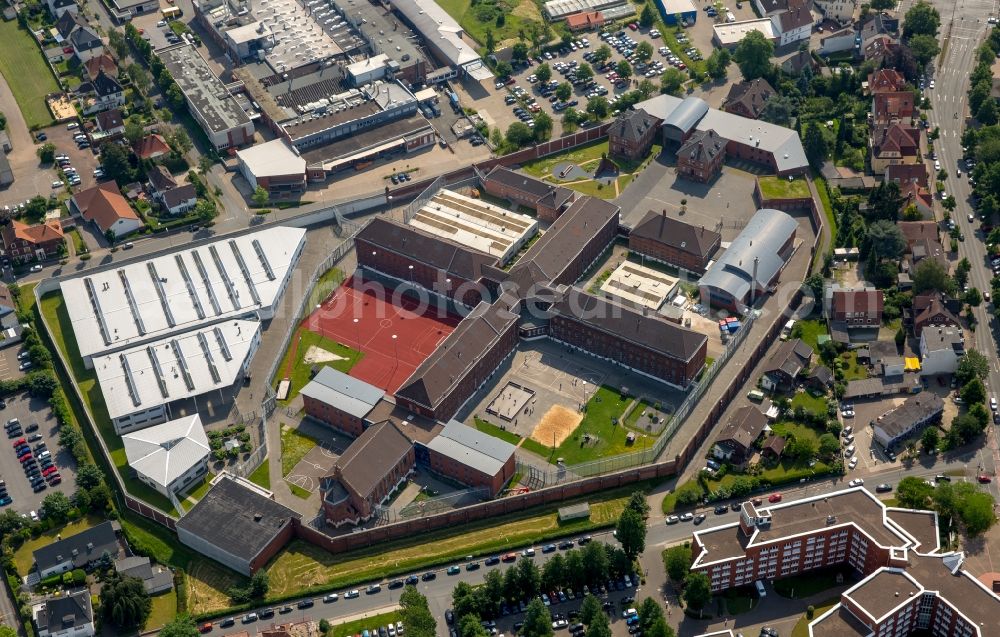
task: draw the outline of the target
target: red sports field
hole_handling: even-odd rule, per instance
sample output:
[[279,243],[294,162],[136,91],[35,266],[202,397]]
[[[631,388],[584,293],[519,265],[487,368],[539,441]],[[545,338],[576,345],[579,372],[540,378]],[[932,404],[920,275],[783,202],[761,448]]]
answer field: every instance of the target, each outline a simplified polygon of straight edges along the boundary
[[301,325],[307,329],[364,354],[360,361],[350,370],[349,375],[393,393],[434,350],[441,341],[453,332],[460,318],[446,313],[435,305],[421,308],[417,300],[399,295],[374,282],[367,282],[356,276],[348,279],[327,298]]

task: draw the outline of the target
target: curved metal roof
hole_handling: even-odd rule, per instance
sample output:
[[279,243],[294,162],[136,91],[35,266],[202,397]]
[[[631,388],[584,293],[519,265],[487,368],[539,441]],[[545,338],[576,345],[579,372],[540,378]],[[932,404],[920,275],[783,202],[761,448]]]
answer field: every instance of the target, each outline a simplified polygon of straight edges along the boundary
[[709,106],[700,98],[692,96],[684,99],[668,116],[664,122],[663,126],[671,126],[680,130],[685,134],[691,131],[696,125],[706,114],[709,110]]

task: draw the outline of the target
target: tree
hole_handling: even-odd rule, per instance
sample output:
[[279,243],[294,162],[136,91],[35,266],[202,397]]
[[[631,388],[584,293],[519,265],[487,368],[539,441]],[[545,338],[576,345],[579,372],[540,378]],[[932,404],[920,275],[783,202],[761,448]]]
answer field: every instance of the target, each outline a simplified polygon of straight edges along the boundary
[[645,61],[651,59],[654,51],[652,44],[647,41],[642,41],[636,46],[635,53],[640,60]]
[[507,128],[506,138],[507,142],[516,147],[520,148],[529,144],[534,140],[534,131],[522,122],[514,122]]
[[612,56],[612,52],[609,46],[605,44],[603,44],[595,50],[593,59],[595,64],[599,66],[605,63]]
[[590,114],[595,119],[603,119],[608,116],[610,108],[607,99],[601,96],[596,96],[588,100],[586,108],[586,112]]
[[703,496],[703,492],[701,488],[696,482],[692,481],[684,484],[677,488],[675,492],[675,498],[678,506],[692,506],[698,503]]
[[[88,463],[78,466],[75,479],[75,483],[78,488],[90,490],[103,482],[104,477],[103,473],[96,465]],[[62,431],[68,430],[68,427],[61,427]]]
[[519,61],[523,61],[527,59],[528,55],[528,48],[526,44],[522,42],[517,42],[512,46],[512,50],[511,55],[513,60]]
[[104,144],[101,153],[101,165],[105,174],[108,179],[116,180],[119,184],[123,184],[131,182],[133,173],[126,150],[117,144]]
[[459,629],[458,634],[462,637],[488,637],[490,634],[482,624],[480,616],[476,614],[457,615],[460,617],[458,624]]
[[616,64],[615,69],[616,73],[626,82],[631,78],[633,71],[631,66],[626,60],[622,59]]
[[646,3],[641,12],[639,21],[641,26],[645,28],[651,27],[655,24],[656,18],[655,13],[650,3]]
[[836,437],[829,433],[823,433],[819,439],[819,454],[825,457],[831,457],[838,453],[840,449],[840,442]]
[[594,72],[592,68],[589,64],[585,63],[581,63],[576,70],[576,75],[577,79],[585,82],[591,80],[594,76]]
[[768,74],[772,67],[770,60],[774,52],[774,44],[759,31],[754,30],[742,38],[736,47],[733,58],[741,70],[745,80],[756,79]]
[[579,620],[586,625],[590,625],[598,615],[603,615],[601,603],[593,594],[588,593],[584,599],[579,610]]
[[557,98],[561,101],[568,101],[572,94],[572,87],[570,83],[564,81],[557,85],[555,92]]
[[967,495],[959,505],[959,515],[969,535],[978,535],[986,531],[995,523],[997,518],[994,512],[994,499],[987,493],[977,491]]
[[138,90],[141,95],[147,95],[151,84],[151,78],[144,68],[139,63],[132,63],[127,67],[126,72],[134,87]]
[[543,564],[541,578],[542,586],[544,590],[553,590],[558,587],[562,586],[567,574],[565,560],[562,555],[556,554]]
[[661,92],[666,94],[679,95],[684,82],[686,81],[686,77],[683,72],[675,68],[669,68],[661,75]]
[[671,581],[679,583],[686,577],[692,563],[692,555],[690,547],[683,545],[678,545],[668,549],[664,554],[664,563],[666,572]]
[[548,610],[543,604],[540,598],[534,596],[527,607],[524,618],[523,634],[535,637],[552,637],[554,633],[552,627],[552,622],[550,614]]
[[549,139],[551,135],[553,127],[553,122],[551,117],[546,112],[542,111],[534,115],[534,123],[532,128],[535,141],[539,142],[543,142]]
[[977,288],[971,287],[965,294],[963,298],[964,303],[974,308],[979,306],[982,302],[982,295]]
[[663,611],[658,602],[653,597],[646,597],[640,604],[638,608],[639,623],[640,629],[644,635],[647,634],[654,623],[664,619]]
[[716,48],[706,61],[706,71],[713,80],[718,80],[725,79],[727,75],[727,69],[731,61],[732,57],[728,50],[723,48]]
[[197,626],[193,619],[189,616],[185,614],[174,617],[159,630],[159,637],[198,637],[199,634]]
[[954,212],[957,206],[957,201],[954,196],[950,195],[942,202],[942,205],[949,213]]
[[533,560],[527,557],[522,557],[518,562],[516,566],[518,574],[518,586],[522,596],[536,597],[539,593],[541,580],[539,570]]
[[609,563],[606,549],[604,543],[596,542],[590,542],[582,549],[583,575],[588,582],[603,581],[608,579]]
[[905,41],[909,43],[914,36],[921,35],[936,36],[940,25],[940,14],[932,5],[925,0],[920,0],[906,12],[904,20],[903,35]]
[[619,518],[617,526],[617,538],[627,556],[632,560],[644,550],[645,546],[646,527],[642,516],[630,509],[626,509]]
[[940,52],[940,46],[936,38],[932,35],[921,34],[911,37],[908,44],[919,65],[923,67],[930,63]]
[[146,591],[142,580],[129,576],[123,576],[116,572],[111,572],[106,578],[101,588],[100,595],[100,604],[105,624],[114,626],[124,631],[142,627],[151,612],[152,603],[149,595]]
[[950,295],[954,292],[955,284],[944,265],[936,259],[923,259],[914,267],[912,276],[914,293],[918,294],[928,291],[939,291]]
[[988,126],[996,125],[1000,119],[1000,113],[997,108],[995,100],[990,99],[983,102],[983,103],[976,112],[976,120],[982,124]]
[[563,113],[562,120],[563,128],[564,132],[571,132],[576,129],[578,124],[585,119],[585,116],[572,107],[568,107]]
[[401,620],[405,628],[405,634],[409,637],[436,637],[436,621],[429,609],[426,597],[420,593],[412,586],[406,586],[400,595],[399,600]]
[[54,144],[47,142],[41,146],[35,151],[40,161],[45,164],[49,164],[53,162],[56,148]]
[[131,119],[126,123],[124,135],[127,141],[133,146],[139,142],[144,137],[145,133],[143,126],[135,119]]
[[803,140],[803,145],[807,159],[812,167],[818,170],[822,165],[827,157],[829,151],[826,139],[819,127],[815,122],[810,122],[806,127]]
[[254,600],[262,599],[266,597],[269,589],[269,579],[267,571],[259,570],[251,577],[248,589],[249,599]]
[[801,436],[793,438],[786,448],[786,454],[798,459],[805,460],[810,459],[816,455],[819,449],[819,444],[816,438]]
[[976,378],[963,386],[960,392],[963,401],[968,405],[972,405],[984,402],[986,397],[985,387],[983,383],[980,379]]
[[896,4],[896,0],[872,0],[869,4],[870,8],[874,11],[879,12],[885,11],[889,11],[895,8]]
[[113,228],[109,228],[109,229],[105,231],[104,235],[109,245],[114,246],[117,241],[117,234]]
[[46,496],[42,502],[42,509],[44,510],[46,517],[50,517],[58,522],[62,522],[66,520],[72,507],[72,505],[65,493],[61,492],[54,492]]
[[932,426],[925,429],[921,436],[920,442],[921,450],[925,453],[932,453],[937,449],[940,442],[940,437],[937,428]]
[[539,82],[543,83],[547,83],[552,77],[552,72],[551,68],[547,63],[543,63],[536,68],[534,73],[539,81]]
[[124,36],[120,30],[116,29],[109,29],[107,33],[108,37],[109,46],[114,53],[120,63],[126,55],[127,51],[127,44]]
[[511,64],[506,61],[502,60],[497,63],[496,68],[496,73],[498,77],[503,78],[507,78],[513,74],[513,68]]
[[193,147],[192,141],[184,129],[176,126],[170,134],[168,140],[169,144],[178,152],[182,154],[188,153]]
[[898,225],[887,219],[880,219],[868,225],[867,236],[869,244],[882,258],[895,259],[899,258],[905,250],[907,245],[906,240]]
[[634,511],[644,518],[648,518],[650,511],[650,506],[644,492],[640,491],[634,491],[631,495],[626,505],[626,509]]
[[492,29],[488,28],[485,31],[485,45],[487,53],[491,54],[495,52],[496,40]]
[[[601,612],[596,615],[591,622],[587,622],[587,630],[585,634],[586,637],[612,637],[613,634],[610,625],[608,617],[605,613]],[[531,633],[524,632],[525,635],[530,635]]]
[[264,207],[269,200],[269,195],[268,191],[258,184],[251,196],[251,199],[254,205],[258,207]]
[[454,588],[452,594],[452,608],[455,616],[461,619],[467,616],[475,616],[478,622],[480,615],[479,601],[477,597],[476,592],[471,585],[466,582],[459,582]]
[[503,576],[499,570],[490,570],[485,577],[484,585],[478,589],[482,596],[481,609],[484,609],[491,617],[499,615],[500,605],[503,599]]
[[959,385],[965,385],[974,378],[985,379],[989,373],[989,361],[984,355],[973,349],[967,349],[964,356],[959,360],[955,374],[955,377]]
[[761,114],[761,119],[771,123],[783,126],[787,126],[790,122],[793,114],[797,111],[797,107],[791,98],[786,95],[777,94],[772,96],[765,104]]
[[686,580],[683,595],[684,600],[691,609],[698,610],[702,609],[711,599],[711,586],[708,578],[704,573],[698,572],[691,572]]
[[896,498],[900,506],[905,508],[922,509],[926,509],[930,504],[930,500],[935,488],[920,478],[909,476],[903,478],[899,483],[896,489]]
[[666,622],[665,618],[661,617],[656,620],[645,630],[643,632],[644,637],[675,637],[675,632]]

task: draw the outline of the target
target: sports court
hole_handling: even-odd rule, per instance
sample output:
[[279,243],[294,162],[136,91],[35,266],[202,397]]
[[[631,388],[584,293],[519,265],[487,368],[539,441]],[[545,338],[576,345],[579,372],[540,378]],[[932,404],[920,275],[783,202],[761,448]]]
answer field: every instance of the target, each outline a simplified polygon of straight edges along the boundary
[[422,308],[416,299],[396,293],[374,282],[365,282],[358,276],[351,276],[302,322],[307,329],[365,354],[349,372],[350,375],[383,389],[393,394],[411,374],[457,326],[460,318],[446,313],[436,305]]

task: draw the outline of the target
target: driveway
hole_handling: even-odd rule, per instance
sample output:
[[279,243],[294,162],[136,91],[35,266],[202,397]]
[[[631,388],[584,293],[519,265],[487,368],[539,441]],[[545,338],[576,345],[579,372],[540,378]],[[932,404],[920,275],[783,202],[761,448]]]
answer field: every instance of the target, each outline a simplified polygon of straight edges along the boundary
[[53,172],[46,170],[40,170],[41,165],[36,154],[38,148],[29,130],[5,78],[0,74],[0,109],[7,117],[7,132],[13,148],[7,156],[15,177],[14,183],[4,189],[0,189],[0,205],[9,205],[22,202],[36,195],[41,194],[47,197],[51,191],[51,183],[54,179]]

